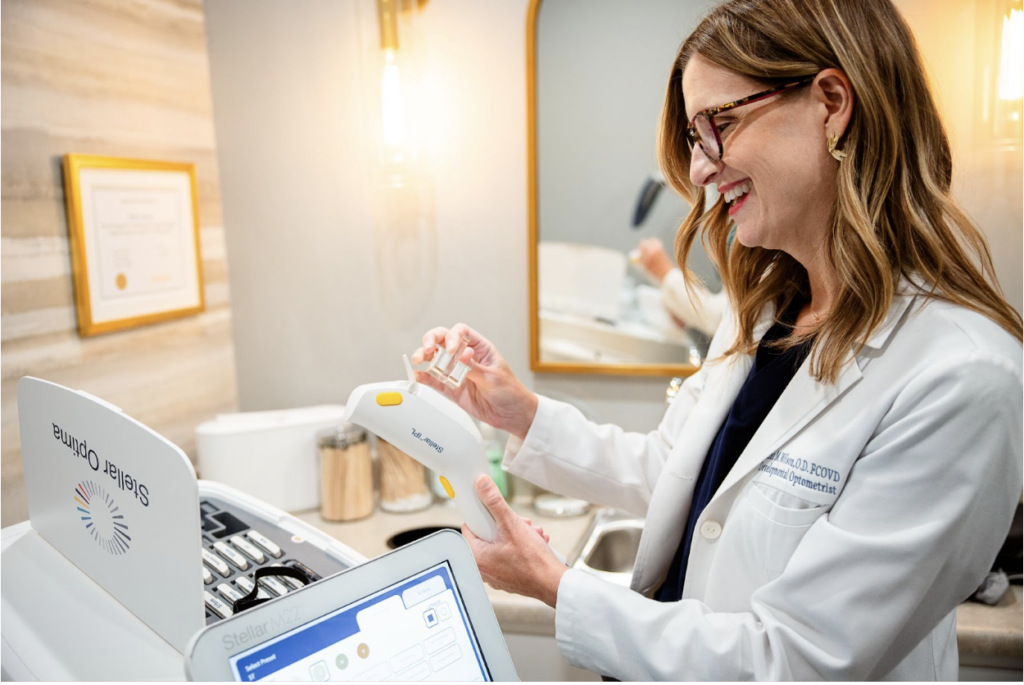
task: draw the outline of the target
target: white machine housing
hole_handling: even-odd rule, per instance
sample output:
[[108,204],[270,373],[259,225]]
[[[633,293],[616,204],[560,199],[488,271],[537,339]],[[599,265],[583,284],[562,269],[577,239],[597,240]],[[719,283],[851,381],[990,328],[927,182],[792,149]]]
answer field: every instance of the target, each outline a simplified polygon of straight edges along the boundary
[[[191,636],[205,626],[201,556],[200,497],[212,497],[250,513],[262,524],[290,532],[294,543],[310,544],[351,567],[367,559],[317,529],[276,508],[222,484],[197,480],[189,460],[179,448],[100,398],[28,376],[19,382],[18,392],[22,450],[30,519],[0,531],[0,613],[3,617],[0,659],[3,680],[84,681],[182,680],[185,674],[182,652]],[[91,494],[78,492],[83,482],[92,481]]]
[[195,472],[187,456],[177,446],[100,398],[27,376],[18,383],[19,419],[27,501],[32,528],[45,540],[177,650],[182,651],[193,634],[204,626],[202,567],[199,539],[199,504]]

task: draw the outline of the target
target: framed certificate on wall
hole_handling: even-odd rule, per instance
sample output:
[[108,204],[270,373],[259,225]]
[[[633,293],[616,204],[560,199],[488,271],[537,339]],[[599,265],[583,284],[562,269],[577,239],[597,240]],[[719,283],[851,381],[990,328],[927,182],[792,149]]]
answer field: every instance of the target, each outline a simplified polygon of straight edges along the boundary
[[64,156],[64,180],[79,335],[90,336],[195,314],[204,310],[195,165],[76,154]]

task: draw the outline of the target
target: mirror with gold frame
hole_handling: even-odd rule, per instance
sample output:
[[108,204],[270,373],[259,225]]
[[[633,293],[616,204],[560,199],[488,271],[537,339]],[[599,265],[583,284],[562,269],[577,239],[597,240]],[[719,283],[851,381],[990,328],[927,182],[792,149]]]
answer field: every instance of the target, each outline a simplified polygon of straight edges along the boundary
[[[527,21],[527,48],[531,370],[543,372],[659,376],[684,376],[697,371],[707,349],[708,333],[678,324],[663,305],[659,285],[637,265],[634,252],[642,238],[659,238],[671,256],[676,232],[690,206],[659,182],[656,155],[657,127],[671,65],[680,44],[712,4],[710,0],[531,0]],[[718,274],[701,247],[695,246],[687,263],[712,292],[722,288]]]

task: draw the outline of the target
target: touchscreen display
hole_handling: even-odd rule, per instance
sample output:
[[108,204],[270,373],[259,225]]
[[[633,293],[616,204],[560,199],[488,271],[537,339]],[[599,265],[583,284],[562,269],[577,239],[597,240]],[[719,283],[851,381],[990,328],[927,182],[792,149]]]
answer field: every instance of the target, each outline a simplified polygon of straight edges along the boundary
[[490,679],[459,594],[454,586],[449,566],[445,562],[232,657],[229,662],[236,681],[481,681]]

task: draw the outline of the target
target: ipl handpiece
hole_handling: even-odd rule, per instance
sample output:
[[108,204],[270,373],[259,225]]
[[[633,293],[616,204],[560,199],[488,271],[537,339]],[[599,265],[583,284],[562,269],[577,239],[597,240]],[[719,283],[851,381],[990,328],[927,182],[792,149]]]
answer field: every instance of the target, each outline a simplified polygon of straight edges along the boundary
[[357,387],[347,401],[344,419],[364,427],[403,451],[436,473],[441,485],[460,511],[470,530],[481,539],[493,541],[497,534],[497,526],[493,518],[476,494],[474,480],[481,474],[490,474],[480,431],[466,412],[435,390],[411,380],[368,384]]

